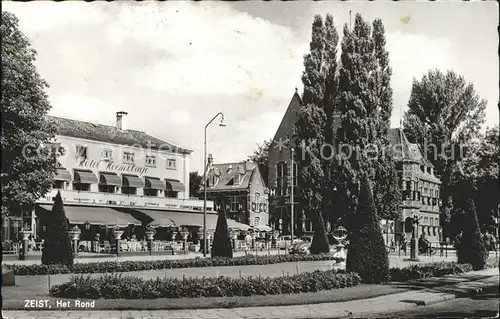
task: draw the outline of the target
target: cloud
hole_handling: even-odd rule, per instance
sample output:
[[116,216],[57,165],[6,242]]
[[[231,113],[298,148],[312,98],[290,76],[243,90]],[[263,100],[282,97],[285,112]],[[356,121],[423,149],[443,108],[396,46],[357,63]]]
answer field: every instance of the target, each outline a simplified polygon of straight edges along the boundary
[[428,70],[437,68],[442,70],[453,69],[460,71],[457,67],[459,64],[453,50],[452,44],[448,39],[442,38],[435,38],[421,34],[411,34],[399,32],[387,33],[387,42],[386,47],[390,55],[390,61],[393,74],[391,80],[391,84],[394,92],[393,111],[391,119],[392,128],[400,125],[401,112],[406,110],[412,86],[413,78],[420,79]]
[[19,24],[24,33],[30,36],[35,36],[39,33],[73,25],[84,24],[97,24],[103,22],[107,16],[99,9],[103,6],[100,4],[94,4],[90,5],[85,2],[80,2],[74,1],[62,4],[63,3],[44,1],[16,2],[10,1],[2,1],[2,11],[8,11],[15,14],[19,20]]
[[176,94],[217,94],[238,95],[254,100],[270,95],[276,95],[298,82],[297,76],[302,67],[302,52],[303,44],[296,39],[290,29],[269,22],[232,9],[230,6],[208,2],[199,3],[175,2],[168,6],[151,3],[139,6],[134,4],[122,6],[117,21],[109,30],[110,39],[117,44],[130,38],[168,52],[169,56],[158,61],[137,69],[136,85]]

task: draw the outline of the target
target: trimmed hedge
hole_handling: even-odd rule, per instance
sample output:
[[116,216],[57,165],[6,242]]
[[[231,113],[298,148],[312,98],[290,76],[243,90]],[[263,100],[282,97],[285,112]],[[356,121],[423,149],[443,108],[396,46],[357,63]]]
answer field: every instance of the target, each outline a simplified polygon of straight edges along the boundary
[[331,254],[323,254],[321,255],[284,255],[262,256],[248,256],[229,258],[196,258],[180,260],[135,261],[109,262],[75,263],[71,268],[64,265],[3,265],[7,268],[13,269],[16,275],[20,276],[31,275],[64,274],[72,273],[76,274],[93,273],[111,273],[161,269],[188,268],[253,265],[263,265],[289,262],[331,260],[336,260]]
[[138,277],[115,274],[106,275],[101,277],[80,276],[73,276],[68,283],[53,286],[50,291],[50,295],[63,298],[116,299],[145,299],[168,298],[188,298],[238,296],[271,295],[301,293],[335,289],[354,286],[360,284],[360,278],[357,274],[334,270],[318,271],[274,278],[266,278],[254,277],[242,278],[220,277],[179,279],[175,278],[158,278],[154,280],[144,280]]
[[403,268],[391,268],[390,273],[391,281],[396,282],[402,282],[419,279],[434,277],[442,277],[448,275],[465,273],[474,270],[470,264],[459,264],[456,262],[433,262],[435,263],[417,264],[413,265]]

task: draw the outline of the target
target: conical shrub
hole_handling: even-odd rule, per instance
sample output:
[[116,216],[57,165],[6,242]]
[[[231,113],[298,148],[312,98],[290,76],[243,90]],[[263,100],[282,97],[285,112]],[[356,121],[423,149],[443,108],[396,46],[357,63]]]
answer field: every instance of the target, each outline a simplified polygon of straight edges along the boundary
[[233,253],[232,246],[227,221],[224,208],[218,212],[218,218],[211,251],[211,257],[224,257],[233,258]]
[[42,252],[42,264],[48,265],[49,264],[63,264],[69,266],[73,266],[73,257],[72,244],[69,235],[69,223],[65,213],[62,198],[60,192],[58,192],[55,198],[52,210],[47,219],[44,246]]
[[359,274],[364,283],[380,283],[389,281],[389,261],[374,203],[373,196],[369,181],[366,172],[362,175],[358,202],[355,217],[351,219],[350,228],[351,237],[347,252],[346,268],[348,272],[355,272]]
[[[474,202],[471,197],[464,198],[464,213],[465,211],[462,235],[460,241],[457,246],[457,259],[458,263],[463,264],[467,263],[471,264],[474,270],[484,269],[488,257],[488,253],[481,234],[476,211]],[[465,180],[462,184],[462,189],[464,194],[472,194],[472,188]]]
[[322,215],[322,213],[318,211],[315,224],[315,230],[313,238],[310,249],[311,254],[317,254],[328,253],[330,252],[330,248]]

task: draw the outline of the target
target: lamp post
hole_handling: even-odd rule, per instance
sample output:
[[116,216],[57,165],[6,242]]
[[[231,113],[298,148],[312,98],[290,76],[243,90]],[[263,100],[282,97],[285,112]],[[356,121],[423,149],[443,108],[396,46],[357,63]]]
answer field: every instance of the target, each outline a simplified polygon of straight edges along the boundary
[[76,256],[78,253],[78,241],[80,237],[81,231],[77,225],[75,225],[69,232],[70,236],[74,243],[74,255]]
[[413,227],[412,232],[412,236],[410,242],[410,260],[413,261],[418,261],[417,254],[418,256],[418,248],[417,233],[419,222],[419,217],[415,215],[410,218]]
[[207,214],[206,210],[207,194],[207,184],[206,180],[207,168],[207,128],[217,117],[221,116],[221,121],[219,126],[224,127],[227,125],[224,122],[224,116],[222,112],[218,112],[205,126],[204,131],[204,169],[203,180],[205,184],[204,187],[204,194],[203,217],[203,256],[206,257],[207,251],[207,229],[206,224]]
[[25,260],[28,253],[29,239],[29,237],[32,233],[31,228],[30,230],[29,226],[25,228],[23,227],[21,231],[22,237],[22,248],[20,251],[19,260]]
[[291,148],[291,187],[290,200],[291,206],[290,210],[291,214],[291,243],[293,246],[294,234],[294,152],[294,148]]
[[149,247],[148,248],[150,255],[152,255],[153,245],[154,236],[156,232],[152,227],[147,227],[145,234],[147,238]]

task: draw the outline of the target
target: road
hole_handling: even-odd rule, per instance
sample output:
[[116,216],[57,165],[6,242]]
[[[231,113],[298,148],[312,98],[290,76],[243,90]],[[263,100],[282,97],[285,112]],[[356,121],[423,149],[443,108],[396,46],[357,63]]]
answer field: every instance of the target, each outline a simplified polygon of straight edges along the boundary
[[500,296],[498,287],[489,287],[481,293],[473,297],[459,298],[450,300],[445,302],[427,306],[419,307],[415,309],[404,312],[382,313],[367,315],[367,318],[494,318],[498,318],[498,312],[500,304],[499,298]]

